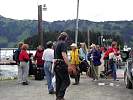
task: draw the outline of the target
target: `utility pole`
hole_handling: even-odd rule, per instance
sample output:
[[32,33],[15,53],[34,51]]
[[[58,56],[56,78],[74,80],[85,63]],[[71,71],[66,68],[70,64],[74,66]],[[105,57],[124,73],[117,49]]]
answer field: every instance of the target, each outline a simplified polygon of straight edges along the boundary
[[38,44],[42,46],[43,46],[43,31],[42,26],[43,28],[42,23],[42,5],[38,5]]
[[77,0],[77,14],[76,21],[76,25],[75,38],[75,42],[77,45],[78,35],[78,24],[79,18],[78,20],[79,8],[79,0]]
[[88,36],[88,48],[90,45],[90,31],[88,27],[87,38]]
[[103,35],[101,35],[101,46],[103,46]]

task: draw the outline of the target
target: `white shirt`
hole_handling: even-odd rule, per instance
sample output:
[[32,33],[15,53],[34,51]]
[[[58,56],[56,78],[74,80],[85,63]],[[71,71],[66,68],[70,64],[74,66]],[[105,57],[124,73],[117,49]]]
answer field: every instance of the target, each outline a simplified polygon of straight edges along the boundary
[[42,60],[47,61],[53,62],[54,56],[54,50],[49,48],[48,48],[46,49],[45,49],[43,53]]

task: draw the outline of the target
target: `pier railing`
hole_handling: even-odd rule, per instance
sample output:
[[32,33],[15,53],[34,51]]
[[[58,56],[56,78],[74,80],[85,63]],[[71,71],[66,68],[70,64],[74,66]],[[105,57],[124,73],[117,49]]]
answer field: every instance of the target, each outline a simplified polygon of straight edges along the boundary
[[[13,54],[17,48],[0,48],[0,65],[7,65],[5,64],[9,65],[12,64],[10,65],[15,64],[17,63],[13,60]],[[35,50],[28,50],[28,53],[33,53],[33,56],[35,54]]]

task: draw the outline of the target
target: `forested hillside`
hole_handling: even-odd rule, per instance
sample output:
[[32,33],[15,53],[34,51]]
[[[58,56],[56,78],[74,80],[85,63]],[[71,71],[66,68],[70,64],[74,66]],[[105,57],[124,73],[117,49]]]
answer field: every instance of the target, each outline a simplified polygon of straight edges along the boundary
[[[37,27],[38,23],[37,20],[18,20],[6,18],[2,16],[0,16],[0,47],[14,47],[18,41],[23,41],[29,37],[31,37],[35,35],[37,35]],[[133,47],[133,21],[114,21],[98,22],[94,22],[86,20],[79,20],[79,31],[81,34],[81,36],[79,36],[79,41],[87,40],[88,39],[83,39],[81,38],[86,38],[86,36],[84,37],[80,37],[84,34],[82,33],[87,33],[88,29],[92,32],[104,35],[105,34],[109,34],[121,37],[124,41],[125,42],[131,46],[132,45]],[[57,35],[55,34],[63,31],[68,31],[73,34],[72,35],[71,39],[74,40],[75,24],[76,20],[66,20],[68,21],[63,20],[65,21],[60,21],[48,22],[44,21],[43,24],[44,33],[47,34],[45,33],[49,34],[49,35],[45,37],[49,38],[53,40],[55,40]],[[53,37],[48,37],[48,36],[52,36]]]

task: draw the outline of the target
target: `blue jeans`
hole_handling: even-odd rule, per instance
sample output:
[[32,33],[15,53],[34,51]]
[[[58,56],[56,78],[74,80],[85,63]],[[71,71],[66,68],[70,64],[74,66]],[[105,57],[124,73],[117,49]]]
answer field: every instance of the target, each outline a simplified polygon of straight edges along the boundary
[[112,72],[112,76],[115,81],[117,79],[117,75],[116,72],[117,68],[116,64],[113,60],[109,60],[111,64],[110,65],[111,70]]
[[52,66],[52,62],[46,61],[45,60],[44,67],[45,75],[47,80],[48,86],[48,91],[50,92],[54,90],[52,83],[52,79],[54,75],[51,73]]

